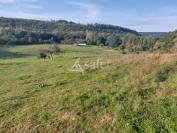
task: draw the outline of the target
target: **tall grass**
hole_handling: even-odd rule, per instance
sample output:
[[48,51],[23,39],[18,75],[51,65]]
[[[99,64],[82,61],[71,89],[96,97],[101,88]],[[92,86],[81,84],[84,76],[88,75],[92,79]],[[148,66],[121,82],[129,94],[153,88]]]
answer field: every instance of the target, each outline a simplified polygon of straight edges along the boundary
[[[19,46],[3,48],[3,51],[6,52],[6,56],[0,54],[0,132],[126,132],[177,132],[177,86],[177,67],[176,63],[177,55],[173,54],[143,53],[122,55],[119,51],[96,47],[89,47],[85,48],[73,46],[60,46],[63,52],[54,56],[54,60],[41,61],[37,56],[39,50],[42,46],[37,46]],[[89,62],[94,62],[98,59],[102,61],[109,61],[109,65],[104,66],[93,70],[88,68],[83,72],[85,74],[69,71],[74,63],[79,57],[82,65]],[[14,53],[25,55],[26,56],[16,56]]]

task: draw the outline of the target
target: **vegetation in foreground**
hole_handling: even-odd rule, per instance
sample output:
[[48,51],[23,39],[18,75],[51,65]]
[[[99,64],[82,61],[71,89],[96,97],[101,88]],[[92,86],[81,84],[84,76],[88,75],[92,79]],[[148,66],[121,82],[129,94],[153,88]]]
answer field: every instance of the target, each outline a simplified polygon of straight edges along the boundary
[[[64,45],[60,47],[64,52],[55,55],[53,61],[49,60],[43,61],[37,58],[39,51],[43,46],[1,46],[0,51],[0,132],[88,132],[140,132],[148,132],[177,132],[177,54],[155,54],[151,53],[129,54],[123,55],[115,50],[97,47],[80,47]],[[80,59],[80,65],[84,67],[85,63],[89,64],[98,60],[104,61],[108,61],[109,65],[103,66],[95,69],[87,67],[84,69],[84,73],[74,72],[70,70],[77,59]]]

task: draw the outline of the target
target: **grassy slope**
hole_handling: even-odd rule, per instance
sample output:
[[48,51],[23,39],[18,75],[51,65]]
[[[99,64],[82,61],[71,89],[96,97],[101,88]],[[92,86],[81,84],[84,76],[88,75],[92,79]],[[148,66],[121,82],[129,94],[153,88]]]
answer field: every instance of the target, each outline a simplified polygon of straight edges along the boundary
[[[37,51],[42,46],[16,46],[14,47],[1,47],[0,50],[0,131],[13,132],[38,132],[83,132],[143,132],[177,132],[177,71],[176,54],[165,54],[161,55],[155,54],[121,55],[117,51],[94,47],[90,47],[86,48],[70,46],[62,46],[64,53],[55,56],[54,61],[48,61],[43,62],[37,58]],[[70,72],[69,70],[72,66],[77,58],[80,58],[81,64],[95,62],[99,59],[103,61],[109,61],[110,64],[99,69],[93,69],[87,68],[84,74],[80,73]]]

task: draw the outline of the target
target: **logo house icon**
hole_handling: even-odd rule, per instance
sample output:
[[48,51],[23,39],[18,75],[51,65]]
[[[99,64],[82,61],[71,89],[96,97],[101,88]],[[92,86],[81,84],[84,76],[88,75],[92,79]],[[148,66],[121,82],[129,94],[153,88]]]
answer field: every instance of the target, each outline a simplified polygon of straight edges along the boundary
[[83,74],[84,74],[84,71],[80,64],[80,58],[76,60],[74,64],[70,70],[70,71],[75,72],[79,72]]

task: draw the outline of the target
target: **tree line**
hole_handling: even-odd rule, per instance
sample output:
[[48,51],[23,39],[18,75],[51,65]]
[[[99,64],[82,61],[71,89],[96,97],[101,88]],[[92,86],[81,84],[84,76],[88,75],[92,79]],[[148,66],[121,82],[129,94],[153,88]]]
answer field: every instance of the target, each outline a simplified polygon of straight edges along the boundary
[[162,37],[152,36],[154,35],[142,36],[137,32],[129,29],[117,26],[101,24],[89,24],[85,25],[81,24],[77,24],[73,22],[69,22],[64,20],[54,21],[44,21],[34,20],[20,19],[6,18],[0,17],[0,45],[23,45],[53,43],[71,44],[80,43],[85,43],[89,45],[94,45],[111,47],[121,49],[124,53],[128,52],[149,51],[161,50],[164,51],[170,51],[175,45],[175,41],[174,41],[177,37],[177,32],[172,32],[167,34]]

